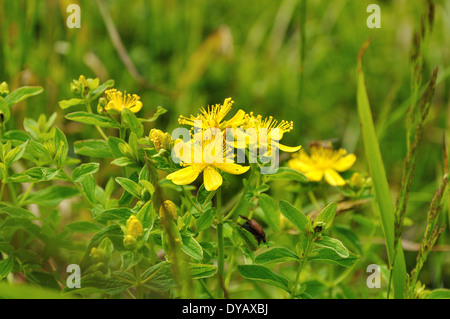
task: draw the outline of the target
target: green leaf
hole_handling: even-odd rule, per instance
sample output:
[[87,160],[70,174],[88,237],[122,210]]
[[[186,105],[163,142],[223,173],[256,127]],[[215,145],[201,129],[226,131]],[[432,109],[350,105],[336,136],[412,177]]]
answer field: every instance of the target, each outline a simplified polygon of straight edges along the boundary
[[199,243],[191,236],[193,235],[183,235],[182,233],[181,237],[182,239],[182,243],[181,247],[182,251],[194,259],[198,260],[202,260],[203,258],[203,250]]
[[0,116],[1,114],[0,121],[0,126],[3,125],[4,125],[9,121],[11,114],[10,108],[9,107],[6,101],[0,96]]
[[425,299],[450,299],[450,290],[448,289],[434,289],[436,290],[432,290],[428,295],[426,295]]
[[338,255],[334,250],[325,248],[318,248],[320,249],[315,249],[311,255],[308,259],[310,261],[315,261],[325,263],[334,264],[346,267],[351,267],[355,262],[359,261],[360,257],[350,252],[348,257],[344,258]]
[[191,264],[191,273],[192,279],[196,279],[207,278],[212,276],[216,274],[217,270],[216,266],[208,264]]
[[26,299],[61,299],[66,297],[61,296],[60,292],[53,289],[50,289],[33,286],[27,284],[13,285],[9,284],[11,283],[6,283],[0,282],[0,299],[24,299],[26,295]]
[[215,216],[216,216],[216,212],[214,208],[210,208],[199,217],[197,221],[197,230],[196,228],[197,233],[201,232],[201,231],[210,227],[213,221]]
[[28,141],[16,147],[6,154],[5,159],[5,165],[6,167],[10,167],[13,163],[17,162],[23,155],[25,151],[27,144],[28,146]]
[[0,207],[0,215],[1,213],[5,213],[7,214],[11,217],[16,218],[38,219],[35,215],[30,212],[29,211],[19,207],[11,206]]
[[69,149],[67,139],[65,135],[60,129],[56,128],[55,131],[54,142],[57,153],[55,156],[55,161],[59,167],[63,167],[66,161]]
[[268,268],[264,266],[258,265],[239,265],[238,268],[239,273],[245,278],[248,279],[258,281],[274,286],[284,289],[285,291],[289,291],[289,283],[288,279],[275,273]]
[[52,159],[49,152],[48,151],[43,145],[33,140],[30,140],[30,144],[29,142],[28,147],[29,150],[32,154],[34,156],[39,160],[43,160],[51,163]]
[[124,143],[124,141],[116,137],[110,136],[108,140],[108,146],[110,150],[110,152],[114,158],[118,158],[123,157],[123,155],[119,148],[119,144]]
[[283,200],[279,202],[279,207],[282,214],[303,233],[305,234],[306,231],[305,228],[308,222],[308,221],[305,215],[299,210],[291,204],[288,202],[284,200]]
[[59,284],[58,283],[55,278],[52,274],[40,271],[34,271],[32,272],[27,274],[26,277],[28,280],[37,284],[42,287],[47,288],[58,290],[60,290]]
[[275,232],[280,230],[280,214],[278,208],[274,199],[268,195],[263,193],[259,196],[259,200],[258,202],[265,215],[267,222],[269,225],[273,230]]
[[297,261],[301,259],[293,252],[287,248],[281,247],[277,248],[274,248],[264,252],[258,255],[255,260],[258,263],[263,264],[276,262],[278,263],[282,262]]
[[66,118],[70,120],[79,122],[90,125],[95,125],[100,127],[115,128],[119,129],[121,125],[114,120],[108,117],[95,114],[93,114],[86,112],[78,111],[80,112],[74,112],[66,115]]
[[121,157],[112,161],[111,164],[116,165],[122,167],[130,166],[134,166],[137,164],[136,161],[127,157]]
[[85,194],[91,203],[94,204],[96,203],[96,188],[97,186],[96,181],[92,174],[88,174],[82,179],[81,183],[82,189]]
[[5,99],[9,107],[22,101],[28,98],[29,97],[37,95],[43,92],[43,88],[41,87],[24,86],[17,89],[6,96]]
[[10,256],[0,262],[0,280],[7,277],[9,273],[13,270],[14,262],[13,258],[14,257]]
[[153,116],[147,119],[138,119],[142,122],[153,122],[157,120],[159,116],[167,112],[167,110],[160,106],[157,106],[157,110],[153,115]]
[[96,157],[103,158],[108,158],[112,157],[112,155],[107,142],[103,140],[82,140],[74,142],[74,147],[75,153],[86,156]]
[[149,200],[144,206],[143,205],[137,214],[136,216],[138,220],[142,223],[144,229],[147,229],[147,233],[149,233],[152,229],[156,214],[153,205],[153,201]]
[[102,241],[105,238],[109,238],[114,245],[115,248],[122,248],[123,251],[123,246],[122,242],[123,240],[124,234],[120,226],[115,224],[113,224],[103,228],[94,235],[91,240],[88,247],[87,251],[90,252],[90,251],[93,247],[97,247]]
[[104,91],[114,86],[115,82],[114,80],[110,79],[109,79],[97,87],[92,93],[91,100],[93,100],[100,96],[100,95],[104,93]]
[[[370,175],[372,179],[383,231],[386,243],[389,265],[396,264],[393,269],[394,285],[394,296],[401,299],[404,298],[404,291],[406,283],[406,266],[403,251],[400,240],[395,248],[395,232],[394,228],[395,224],[394,206],[392,200],[387,179],[373,120],[369,100],[367,94],[362,65],[362,59],[365,51],[371,41],[366,41],[359,52],[357,64],[357,105],[361,128],[361,133],[363,138],[365,153],[369,168]],[[394,261],[394,249],[398,252]]]
[[257,250],[258,246],[258,244],[256,240],[252,234],[248,231],[237,224],[232,222],[227,222],[238,234],[242,240],[250,250],[255,251]]
[[135,182],[129,179],[121,177],[118,177],[115,179],[117,183],[123,187],[125,191],[138,198],[140,198],[143,188],[140,186]]
[[12,145],[16,146],[25,142],[29,140],[30,136],[25,132],[21,130],[9,130],[3,134],[1,138],[3,139],[1,140],[11,141]]
[[113,208],[111,209],[105,210],[100,213],[96,216],[95,217],[96,220],[103,223],[112,220],[118,220],[124,222],[132,215],[131,210],[128,208]]
[[27,199],[22,204],[27,205],[33,203],[44,206],[56,206],[63,200],[74,196],[80,193],[78,191],[76,188],[65,186],[54,185],[41,190],[35,192],[28,195]]
[[323,209],[321,213],[317,216],[315,220],[314,219],[313,228],[317,226],[322,226],[323,231],[324,230],[329,228],[334,220],[337,208],[337,204],[335,203],[331,203]]
[[292,181],[307,182],[308,178],[303,174],[298,171],[291,168],[285,167],[279,167],[276,173],[272,174],[265,175],[265,178],[269,180],[285,180]]
[[65,226],[66,229],[73,233],[93,233],[98,231],[103,227],[99,225],[98,224],[87,221],[77,221],[79,222],[74,222]]
[[112,296],[122,294],[128,289],[133,286],[131,284],[115,278],[110,276],[103,275],[97,274],[88,275],[81,278],[80,284],[81,288],[75,288],[71,289],[65,288],[62,293],[74,293],[78,294],[83,292],[83,290],[87,290],[90,292],[98,292],[105,293]]
[[126,109],[126,108],[122,110],[122,116],[124,120],[124,121],[131,130],[131,131],[135,133],[138,138],[142,137],[144,130],[144,128],[142,124],[137,118],[135,114],[128,109]]
[[349,252],[342,242],[337,239],[326,236],[322,236],[321,240],[315,241],[315,245],[325,248],[331,249],[336,252],[339,256],[343,258],[347,258],[349,256]]
[[99,163],[86,163],[88,164],[83,164],[73,170],[72,177],[75,182],[79,182],[88,174],[93,174],[97,172],[99,168]]
[[59,105],[61,109],[66,109],[70,107],[75,106],[86,103],[84,99],[74,98],[73,98],[69,100],[63,100],[59,102]]
[[142,260],[142,255],[131,251],[129,251],[122,253],[122,257],[121,255],[122,261],[121,271],[126,271],[130,269],[130,268],[134,266]]

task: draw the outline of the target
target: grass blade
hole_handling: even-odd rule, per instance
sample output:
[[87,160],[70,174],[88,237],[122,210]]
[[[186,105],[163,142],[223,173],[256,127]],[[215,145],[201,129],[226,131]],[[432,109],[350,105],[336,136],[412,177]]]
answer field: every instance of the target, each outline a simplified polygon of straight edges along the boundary
[[367,95],[362,66],[362,58],[365,51],[370,43],[370,41],[366,41],[363,45],[359,53],[358,59],[357,76],[357,103],[362,135],[363,136],[365,153],[368,163],[370,174],[372,178],[383,231],[386,243],[389,265],[391,267],[395,264],[393,271],[394,278],[394,292],[396,298],[403,298],[406,279],[406,268],[400,239],[398,244],[396,256],[394,256],[395,229],[394,228],[395,223],[394,206],[392,200],[377,137],[375,130],[368,97]]

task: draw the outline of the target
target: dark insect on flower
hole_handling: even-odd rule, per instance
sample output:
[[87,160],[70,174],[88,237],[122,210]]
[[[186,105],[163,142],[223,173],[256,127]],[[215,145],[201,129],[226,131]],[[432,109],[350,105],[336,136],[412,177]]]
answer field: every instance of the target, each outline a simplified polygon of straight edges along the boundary
[[239,217],[247,221],[245,223],[240,225],[243,228],[250,232],[255,238],[258,242],[258,246],[262,240],[265,244],[266,242],[266,236],[264,231],[262,227],[254,220],[249,219],[245,216],[239,215]]

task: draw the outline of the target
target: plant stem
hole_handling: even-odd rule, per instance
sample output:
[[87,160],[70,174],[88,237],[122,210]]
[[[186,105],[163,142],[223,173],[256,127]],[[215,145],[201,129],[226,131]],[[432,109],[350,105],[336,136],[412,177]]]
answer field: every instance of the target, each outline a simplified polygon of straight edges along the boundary
[[294,283],[293,290],[293,291],[295,295],[298,290],[298,286],[301,273],[304,265],[307,259],[310,252],[310,250],[312,247],[312,242],[308,237],[308,241],[306,247],[302,256],[302,260],[300,262],[299,268],[298,268],[295,281]]
[[223,225],[223,218],[221,210],[221,188],[219,187],[216,192],[216,213],[218,222],[217,225],[217,236],[218,254],[217,252],[218,260],[218,297],[223,299],[223,286],[224,264],[224,248]]
[[36,183],[32,182],[26,191],[22,196],[22,197],[19,202],[18,205],[19,206],[23,205],[22,204],[28,196],[30,192],[34,186],[34,184]]
[[[95,126],[96,128],[99,133],[105,141],[108,141],[108,138],[102,129],[102,128],[96,125]],[[88,112],[89,113],[93,114],[92,109],[90,104],[91,102],[89,98],[86,102],[86,108]]]
[[136,281],[136,298],[139,299],[143,299],[144,297],[143,285],[141,283],[140,272],[139,274],[138,266],[136,265],[134,266]]
[[204,210],[192,199],[192,195],[187,191],[183,185],[180,185],[184,195],[188,199],[192,206],[194,206],[199,212],[203,214],[204,212]]
[[215,298],[211,292],[208,288],[203,279],[200,279],[199,281],[204,289],[205,291],[211,299],[215,299]]
[[225,221],[232,217],[245,198],[245,194],[246,194],[250,184],[254,175],[254,169],[252,168],[246,185],[242,192],[238,201],[232,209],[223,219],[223,221]]

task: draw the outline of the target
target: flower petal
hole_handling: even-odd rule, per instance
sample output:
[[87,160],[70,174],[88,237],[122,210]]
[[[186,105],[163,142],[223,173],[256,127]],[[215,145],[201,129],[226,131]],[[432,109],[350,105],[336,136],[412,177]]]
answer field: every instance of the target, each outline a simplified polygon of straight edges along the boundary
[[213,191],[215,190],[222,185],[223,180],[222,177],[219,172],[216,171],[213,167],[209,166],[207,166],[204,171],[203,173],[204,185],[206,190],[209,191]]
[[247,172],[250,167],[251,166],[247,166],[245,167],[241,165],[233,163],[219,163],[214,166],[225,172],[236,175],[242,174],[246,172]]
[[353,165],[356,160],[356,156],[353,154],[348,154],[348,155],[343,157],[334,163],[333,168],[338,171],[341,172],[348,170],[349,168],[353,166]]
[[313,170],[306,172],[305,173],[305,174],[309,180],[310,181],[316,182],[321,180],[323,176],[324,172],[321,170],[317,170],[313,169]]
[[189,184],[196,180],[196,179],[203,169],[204,168],[198,165],[193,165],[182,169],[170,174],[166,177],[167,179],[172,181],[175,184],[180,185],[184,185]]
[[280,143],[278,145],[279,149],[285,152],[289,152],[292,153],[297,151],[301,149],[302,146],[301,145],[293,147],[287,146]]
[[141,109],[143,105],[141,101],[136,101],[134,106],[133,104],[133,106],[129,108],[131,112],[136,113],[141,110]]
[[331,185],[334,186],[340,186],[345,185],[345,180],[333,169],[327,169],[325,172],[324,176],[326,181]]

